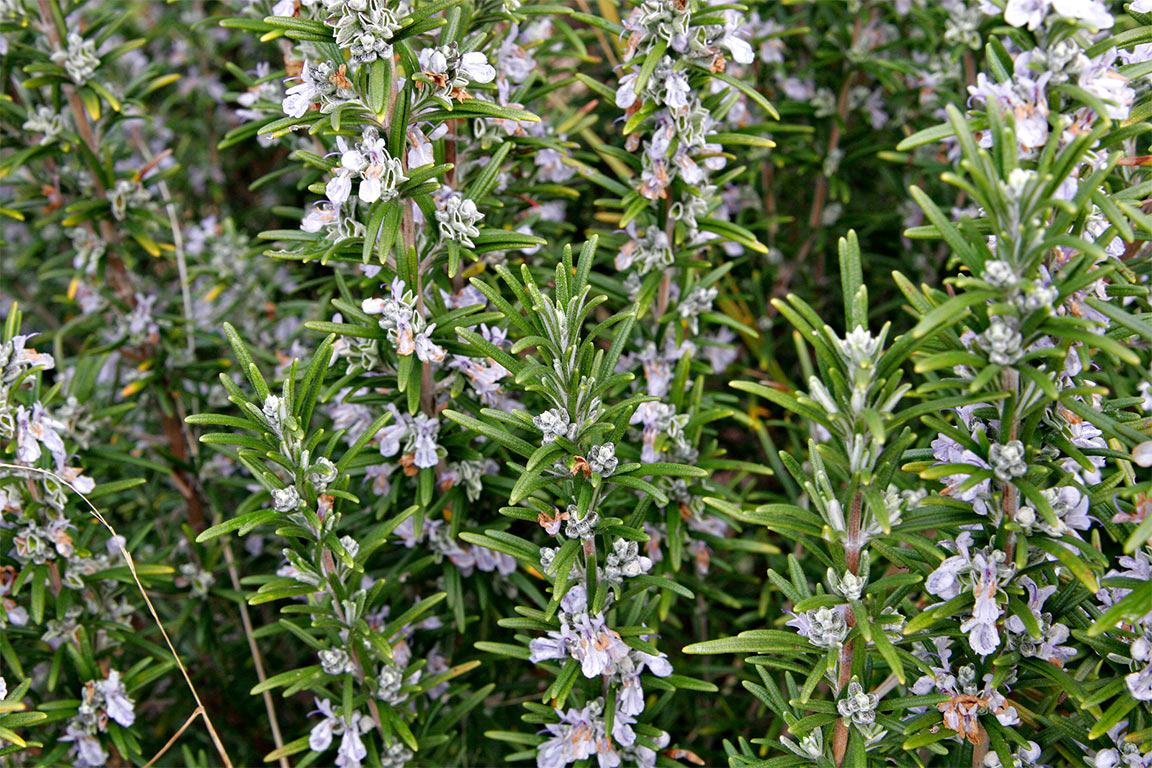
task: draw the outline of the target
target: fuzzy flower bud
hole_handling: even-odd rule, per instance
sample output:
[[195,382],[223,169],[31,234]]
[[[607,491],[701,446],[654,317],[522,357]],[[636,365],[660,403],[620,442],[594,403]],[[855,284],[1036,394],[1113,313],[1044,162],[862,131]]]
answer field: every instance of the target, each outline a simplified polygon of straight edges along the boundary
[[990,326],[980,337],[980,345],[988,354],[990,362],[1004,366],[1013,364],[1021,357],[1023,339],[1017,328],[1017,324],[1014,318],[994,316],[991,320]]
[[989,460],[996,475],[1002,482],[1008,482],[1013,478],[1027,475],[1028,467],[1024,459],[1025,455],[1025,449],[1021,441],[1013,440],[1005,444],[993,444],[990,449]]
[[981,275],[981,279],[995,287],[1004,288],[1010,288],[1016,285],[1018,279],[1016,273],[1007,261],[999,260],[991,260],[986,263],[984,270]]
[[592,471],[604,477],[608,477],[614,472],[618,465],[618,460],[615,454],[615,448],[614,443],[609,442],[602,445],[594,446],[588,453],[587,460]]
[[847,688],[847,695],[837,702],[837,708],[842,717],[851,719],[855,725],[868,725],[875,721],[878,698],[875,694],[865,692],[857,679],[853,678]]
[[565,535],[569,538],[578,538],[591,541],[594,535],[594,530],[600,519],[598,512],[590,510],[583,519],[577,519],[578,507],[574,504],[567,507],[568,517],[565,529]]
[[543,433],[542,444],[548,444],[554,442],[559,437],[574,437],[574,425],[570,424],[569,416],[566,410],[562,408],[552,408],[533,418],[533,424]]
[[354,665],[348,653],[341,649],[325,649],[318,652],[319,657],[323,671],[329,675],[337,676],[353,672]]
[[293,512],[297,510],[302,502],[298,492],[294,486],[289,486],[282,489],[276,489],[272,491],[272,497],[275,510],[279,512]]

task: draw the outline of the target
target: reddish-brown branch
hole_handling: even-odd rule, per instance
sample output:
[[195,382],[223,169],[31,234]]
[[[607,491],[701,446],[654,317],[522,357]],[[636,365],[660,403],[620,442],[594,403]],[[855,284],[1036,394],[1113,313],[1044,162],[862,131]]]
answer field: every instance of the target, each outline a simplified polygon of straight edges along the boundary
[[[852,499],[849,512],[848,527],[845,549],[846,562],[848,571],[854,575],[858,575],[861,547],[860,538],[864,497],[862,492],[857,490]],[[850,683],[854,657],[855,638],[843,644],[839,652],[837,682],[839,693]],[[840,718],[836,723],[833,734],[833,756],[838,767],[843,765],[846,753],[849,727],[846,718]],[[850,606],[846,612],[846,623],[850,629],[856,625],[855,613]]]
[[[658,290],[655,318],[657,322],[666,312],[670,299],[672,273],[670,269],[665,269]],[[665,198],[665,233],[669,247],[674,249],[673,241],[675,222],[670,214],[671,198]]]
[[[126,267],[121,257],[112,248],[119,240],[118,233],[112,223],[105,218],[99,221],[100,237],[108,244],[109,249],[105,256],[105,275],[119,299],[131,307],[135,307],[135,296]],[[75,88],[70,84],[65,84],[63,88],[76,126],[77,134],[95,157],[100,157],[100,144],[93,130],[82,102]],[[41,22],[55,50],[66,50],[52,18],[50,0],[36,0]],[[101,197],[105,196],[107,190],[99,176],[93,172],[92,179],[95,191]]]
[[[780,268],[771,298],[781,298],[787,295],[791,282],[797,271],[806,261],[815,244],[827,200],[829,181],[829,176],[821,172],[816,181],[812,205],[808,219],[809,233],[795,256]],[[841,139],[849,119],[849,101],[852,89],[859,80],[859,73],[853,72],[845,78],[837,100],[836,119],[832,122],[824,157],[832,157],[838,150]],[[864,16],[859,16],[853,27],[851,47],[856,48],[865,24]],[[819,279],[823,272],[823,255],[821,252],[812,273]],[[871,26],[879,9],[873,8],[866,22]],[[770,304],[765,310],[770,317],[776,313],[775,307]]]

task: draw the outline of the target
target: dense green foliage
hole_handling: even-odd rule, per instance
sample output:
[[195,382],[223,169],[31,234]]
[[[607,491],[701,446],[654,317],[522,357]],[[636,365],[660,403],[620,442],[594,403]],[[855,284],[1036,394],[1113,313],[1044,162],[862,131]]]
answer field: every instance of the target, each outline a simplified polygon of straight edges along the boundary
[[0,551],[0,765],[100,765],[583,766],[917,766],[1147,768],[1152,765],[1152,328],[1150,312],[1152,2],[1084,0],[812,0],[801,2],[438,0],[270,0],[180,3],[0,0]]

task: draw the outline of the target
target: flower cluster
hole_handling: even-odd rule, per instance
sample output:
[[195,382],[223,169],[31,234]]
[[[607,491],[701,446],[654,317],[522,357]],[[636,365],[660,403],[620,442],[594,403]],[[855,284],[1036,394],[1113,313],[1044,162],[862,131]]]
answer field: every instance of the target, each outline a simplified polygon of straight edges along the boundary
[[735,5],[699,0],[636,0],[565,7],[514,0],[278,0],[201,4],[0,0],[0,69],[11,74],[0,114],[0,318],[0,754],[19,765],[140,765],[182,759],[216,764],[331,763],[343,768],[535,763],[539,768],[696,765],[930,766],[1152,768],[1152,330],[1152,181],[1152,1],[1138,0],[833,0]]

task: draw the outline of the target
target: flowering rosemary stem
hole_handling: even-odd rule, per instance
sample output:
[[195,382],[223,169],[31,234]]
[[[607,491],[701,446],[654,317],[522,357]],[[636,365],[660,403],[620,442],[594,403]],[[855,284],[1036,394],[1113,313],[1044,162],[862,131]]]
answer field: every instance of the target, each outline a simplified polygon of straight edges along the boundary
[[[857,490],[853,496],[849,512],[848,533],[845,549],[845,557],[848,571],[854,575],[858,575],[861,547],[861,528],[863,501],[863,491]],[[844,643],[841,647],[839,657],[837,685],[839,690],[843,691],[851,680],[854,657],[855,638]],[[842,717],[836,723],[833,735],[833,754],[837,766],[842,766],[845,758],[849,731],[848,719]],[[850,606],[846,613],[846,622],[849,628],[855,626],[856,622],[853,610]]]

